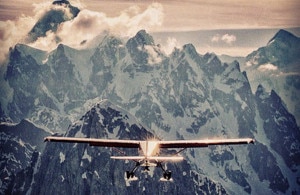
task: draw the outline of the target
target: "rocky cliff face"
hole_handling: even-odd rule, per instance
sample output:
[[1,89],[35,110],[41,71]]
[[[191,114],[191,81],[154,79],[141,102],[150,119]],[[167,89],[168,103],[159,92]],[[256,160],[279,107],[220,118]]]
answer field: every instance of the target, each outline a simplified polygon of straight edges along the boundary
[[1,185],[0,190],[1,194],[23,194],[27,192],[31,186],[32,180],[33,180],[34,170],[36,168],[39,156],[43,152],[45,145],[43,142],[43,137],[50,135],[50,133],[34,125],[30,122],[26,120],[22,120],[19,124],[3,123],[0,126],[0,130],[1,160],[0,158],[1,169],[0,173],[1,177]]
[[265,89],[269,92],[274,89],[279,95],[286,105],[289,111],[294,115],[299,127],[300,121],[300,106],[299,102],[300,92],[299,84],[300,78],[299,74],[300,70],[299,67],[300,57],[300,39],[292,34],[284,30],[279,30],[274,36],[266,45],[251,53],[245,58],[246,62],[243,68],[247,71],[252,88],[254,91],[259,85],[263,85]]
[[[173,164],[167,163],[168,169],[174,169],[174,178],[178,182],[160,182],[159,179],[162,173],[159,169],[152,169],[147,174],[137,170],[138,181],[125,181],[125,170],[131,170],[134,166],[135,162],[126,162],[110,159],[110,156],[118,152],[108,148],[104,148],[90,147],[84,144],[80,144],[48,143],[44,152],[41,158],[41,163],[33,183],[31,193],[36,194],[70,193],[73,194],[97,194],[101,193],[116,194],[127,194],[136,193],[157,194],[165,192],[178,193],[203,193],[207,191],[214,193],[225,193],[225,189],[219,184],[193,171],[190,164],[186,161],[181,163]],[[139,124],[134,117],[125,111],[106,100],[100,102],[89,110],[79,121],[70,126],[65,135],[69,137],[83,137],[143,140],[156,137],[153,133]],[[129,155],[137,155],[137,151],[130,149],[122,151]]]

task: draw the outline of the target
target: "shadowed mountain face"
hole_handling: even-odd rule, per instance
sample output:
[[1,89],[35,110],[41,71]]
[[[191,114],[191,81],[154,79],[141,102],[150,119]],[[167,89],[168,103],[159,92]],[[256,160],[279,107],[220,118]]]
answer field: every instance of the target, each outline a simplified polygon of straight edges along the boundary
[[[293,64],[297,59],[298,38],[284,31],[279,31],[270,41],[267,46],[248,56],[246,62],[258,62],[248,67],[247,72],[242,72],[238,62],[224,63],[214,54],[199,55],[192,44],[187,44],[168,55],[161,51],[161,46],[143,29],[127,41],[111,35],[101,37],[98,47],[79,50],[60,44],[56,49],[48,53],[20,43],[11,49],[5,75],[0,81],[8,87],[3,89],[3,94],[10,94],[5,98],[1,98],[1,148],[5,148],[1,161],[1,193],[58,194],[128,194],[134,193],[157,194],[165,193],[186,194],[224,194],[299,193],[299,128],[293,115],[286,106],[286,102],[276,90],[268,90],[262,85],[255,85],[254,73],[267,75],[261,68],[275,68],[285,71],[284,63]],[[178,163],[167,163],[165,168],[172,171],[174,182],[158,182],[163,173],[158,167],[147,173],[136,172],[140,180],[129,182],[124,180],[124,172],[133,168],[135,162],[111,160],[110,156],[117,153],[114,149],[92,147],[82,144],[49,143],[44,145],[42,137],[49,134],[42,129],[50,129],[62,136],[123,139],[141,139],[158,138],[167,140],[180,139],[201,139],[219,137],[226,138],[251,137],[256,139],[256,144],[247,146],[216,146],[207,148],[185,150],[182,154],[186,160]],[[288,96],[297,100],[297,75],[286,76],[285,88],[294,93]],[[74,11],[73,18],[80,12],[66,1],[56,1],[57,5]],[[44,29],[37,26],[49,25],[44,16],[33,28]],[[136,150],[123,150],[128,154],[138,155]],[[66,19],[54,21],[58,25]],[[36,128],[37,123],[41,130],[31,131]],[[36,37],[44,35],[36,33]],[[161,151],[169,153],[173,151]]]
[[[67,193],[76,194],[97,194],[105,193],[112,194],[116,193],[125,194],[137,193],[156,194],[163,192],[182,193],[188,192],[193,193],[205,193],[209,188],[212,193],[225,193],[225,189],[219,184],[193,171],[187,161],[174,164],[167,164],[168,169],[172,169],[177,182],[159,182],[162,172],[159,168],[153,169],[149,172],[137,171],[138,181],[125,181],[125,170],[131,170],[136,163],[110,159],[110,155],[118,155],[119,151],[106,148],[91,147],[85,144],[48,143],[44,152],[41,158],[41,163],[38,171],[35,176],[36,179],[32,187],[32,194],[39,194]],[[154,138],[154,134],[139,124],[133,116],[120,108],[107,101],[103,101],[92,107],[79,121],[70,126],[65,135],[69,137],[82,137],[124,139],[144,140],[145,139]],[[129,149],[121,151],[129,155],[138,155],[136,150]],[[199,180],[206,180],[199,186]],[[183,172],[187,174],[182,176]]]
[[258,85],[263,85],[267,91],[275,90],[276,92],[285,103],[289,111],[294,115],[299,127],[300,121],[300,101],[299,103],[300,95],[300,65],[299,67],[300,59],[300,38],[295,36],[289,32],[280,29],[268,43],[266,46],[262,47],[248,55],[245,59],[245,64],[244,68],[247,72],[249,76],[249,80],[254,90]]
[[[52,32],[56,32],[60,24],[62,24],[62,23],[73,19],[77,16],[80,11],[77,7],[72,6],[69,1],[63,0],[59,1],[54,1],[52,4],[53,8],[44,14],[42,16],[34,26],[28,34],[26,38],[26,42],[30,43],[35,41],[40,37],[45,37],[47,33]],[[58,38],[57,36],[57,41],[59,42]]]
[[29,121],[23,120],[18,124],[4,123],[0,124],[0,144],[1,150],[0,167],[1,185],[0,190],[2,194],[7,194],[24,193],[28,191],[31,186],[31,183],[33,179],[34,170],[37,165],[40,153],[42,153],[46,145],[43,142],[43,138],[50,135],[50,133],[36,126]]

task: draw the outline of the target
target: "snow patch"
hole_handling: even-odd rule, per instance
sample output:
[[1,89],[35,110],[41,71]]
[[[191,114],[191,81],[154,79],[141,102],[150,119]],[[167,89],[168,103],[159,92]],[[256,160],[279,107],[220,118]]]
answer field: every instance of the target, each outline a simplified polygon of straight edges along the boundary
[[85,150],[84,154],[82,158],[83,159],[87,159],[90,163],[91,161],[91,157],[87,152],[87,150]]
[[98,173],[95,169],[94,173],[98,179],[100,178]]
[[82,179],[87,179],[87,173],[85,171],[82,175]]
[[61,182],[64,182],[65,179],[63,175],[61,175]]
[[20,139],[19,140],[19,144],[23,147],[25,147],[25,143]]
[[65,156],[61,151],[59,155],[60,157],[60,163],[63,163],[65,160]]

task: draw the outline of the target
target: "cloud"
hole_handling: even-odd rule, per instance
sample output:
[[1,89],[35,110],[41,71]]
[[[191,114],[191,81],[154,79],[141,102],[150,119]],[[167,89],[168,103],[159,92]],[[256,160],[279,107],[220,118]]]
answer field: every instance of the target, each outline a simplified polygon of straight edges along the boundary
[[272,64],[263,64],[265,65],[260,65],[258,68],[258,70],[262,72],[269,71],[275,71],[279,68],[278,67]]
[[211,43],[212,41],[213,43],[216,42],[216,43],[220,41],[221,37],[219,34],[214,35],[211,39]]
[[46,3],[32,4],[34,8],[33,9],[33,16],[28,16],[22,15],[18,18],[15,20],[0,21],[0,46],[1,44],[0,51],[0,64],[3,64],[7,58],[8,53],[10,47],[14,47],[17,43],[23,43],[25,38],[34,25],[43,14],[51,9],[51,3],[50,2]]
[[72,20],[67,21],[61,24],[58,29],[55,35],[49,32],[46,37],[41,38],[31,45],[38,48],[50,50],[54,49],[57,43],[53,44],[53,40],[55,43],[55,36],[59,37],[62,43],[68,45],[72,47],[81,47],[83,42],[89,43],[94,38],[104,32],[108,32],[111,34],[123,37],[130,37],[135,35],[139,30],[144,29],[148,31],[161,25],[163,20],[163,10],[161,4],[155,3],[149,5],[146,9],[141,11],[139,7],[133,6],[121,12],[119,16],[113,17],[108,17],[105,13],[101,12],[97,12],[84,9]]
[[224,35],[217,34],[215,35],[211,38],[211,42],[216,43],[223,42],[230,45],[234,43],[237,39],[235,35],[224,34]]
[[221,40],[228,44],[231,44],[236,41],[236,36],[227,34],[226,34],[222,36]]
[[162,60],[162,56],[159,55],[159,49],[160,51],[159,47],[152,46],[148,45],[145,45],[144,48],[147,52],[149,54],[148,61],[149,64],[152,65],[161,63],[163,59]]
[[[72,20],[67,21],[63,23],[58,27],[57,32],[48,31],[45,37],[38,38],[34,43],[28,44],[31,46],[46,51],[50,51],[56,48],[59,43],[65,44],[72,47],[82,47],[82,42],[87,42],[92,41],[96,36],[106,32],[119,36],[127,37],[135,35],[137,31],[144,29],[150,32],[162,25],[164,14],[162,5],[158,3],[153,3],[144,9],[137,6],[132,6],[129,8],[122,11],[119,15],[112,17],[107,16],[104,12],[99,12],[91,11],[84,9],[84,5],[79,1],[76,3],[82,8],[77,17]],[[1,46],[0,51],[0,62],[3,62],[7,55],[10,47],[13,47],[16,43],[21,43],[31,29],[38,20],[40,18],[51,9],[64,9],[68,15],[67,8],[53,5],[50,2],[46,3],[33,4],[34,8],[33,10],[34,16],[30,17],[24,16],[24,15],[15,21],[12,21],[0,22],[0,42]]]
[[7,20],[6,22],[0,21],[0,63],[2,64],[5,60],[9,51],[9,48],[12,47],[23,39],[30,30],[36,21],[34,19],[30,17],[22,16],[16,21]]
[[162,47],[161,45],[163,51],[168,55],[172,53],[173,52],[175,48],[179,48],[181,47],[180,44],[176,38],[172,37],[168,37],[167,40],[166,45],[165,43]]

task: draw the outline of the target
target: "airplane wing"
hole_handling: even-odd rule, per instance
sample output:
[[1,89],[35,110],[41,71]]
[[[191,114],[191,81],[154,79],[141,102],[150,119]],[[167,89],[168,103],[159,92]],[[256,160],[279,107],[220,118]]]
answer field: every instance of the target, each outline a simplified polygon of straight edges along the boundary
[[120,140],[104,139],[86,138],[67,137],[61,137],[47,136],[49,137],[45,137],[44,141],[53,142],[60,142],[79,143],[87,143],[92,146],[112,147],[134,148],[139,148],[140,144],[140,141],[134,140]]
[[251,138],[241,138],[239,139],[216,139],[198,140],[185,140],[167,141],[158,141],[159,147],[162,148],[184,148],[203,147],[207,147],[210,145],[234,145],[245,144],[254,143],[255,140]]
[[[239,139],[217,139],[195,140],[185,140],[163,141],[153,141],[156,142],[154,143],[159,145],[159,148],[182,148],[203,147],[207,147],[210,145],[234,145],[254,143],[255,140],[251,138],[241,138]],[[139,148],[142,142],[146,142],[144,141],[132,140],[123,140],[103,139],[87,138],[65,137],[59,137],[49,136],[44,139],[44,141],[55,142],[59,142],[82,143],[87,143],[91,145],[91,146],[114,147],[135,148]]]

